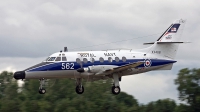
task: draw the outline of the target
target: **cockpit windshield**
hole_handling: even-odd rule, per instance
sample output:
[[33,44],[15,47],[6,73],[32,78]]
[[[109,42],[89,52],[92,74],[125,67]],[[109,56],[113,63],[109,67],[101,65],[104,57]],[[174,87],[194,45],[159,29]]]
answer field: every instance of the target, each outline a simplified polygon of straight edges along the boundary
[[[65,54],[57,54],[49,57],[45,60],[46,62],[53,61],[67,61],[67,56],[66,58]],[[56,57],[56,55],[57,55],[57,56]]]
[[47,60],[51,57],[49,57],[45,59],[45,61],[49,61]]
[[54,61],[56,57],[51,57],[47,60],[50,61]]

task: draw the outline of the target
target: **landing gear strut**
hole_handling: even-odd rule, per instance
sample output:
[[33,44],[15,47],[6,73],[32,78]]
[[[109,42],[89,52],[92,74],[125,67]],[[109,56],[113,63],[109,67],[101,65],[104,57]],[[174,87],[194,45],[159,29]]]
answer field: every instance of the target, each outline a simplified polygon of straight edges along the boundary
[[81,82],[82,82],[80,78],[78,78],[76,82],[76,88],[75,89],[77,94],[81,94],[84,93],[84,87],[83,87]]
[[118,95],[120,92],[121,91],[119,83],[119,78],[118,74],[113,74],[114,83],[112,87],[112,89],[111,89],[113,94]]
[[39,92],[41,94],[45,94],[46,92],[46,91],[43,87],[45,83],[45,79],[44,78],[39,80],[40,81]]

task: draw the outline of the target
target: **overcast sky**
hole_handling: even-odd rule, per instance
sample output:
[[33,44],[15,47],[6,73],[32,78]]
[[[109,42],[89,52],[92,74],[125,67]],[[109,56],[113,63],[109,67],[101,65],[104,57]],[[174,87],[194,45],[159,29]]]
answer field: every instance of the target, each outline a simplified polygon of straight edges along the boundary
[[[181,45],[177,54],[176,58],[178,62],[173,67],[172,71],[159,71],[146,73],[125,77],[123,77],[122,82],[120,82],[122,91],[132,95],[142,103],[146,103],[160,99],[167,98],[171,98],[178,101],[178,92],[174,84],[174,80],[177,76],[178,71],[183,68],[199,68],[199,61],[200,53],[199,46],[200,40],[199,36],[200,26],[200,0],[167,0],[163,1],[159,0],[100,0],[97,1],[93,0],[58,0],[60,1],[50,0],[31,1],[23,0],[5,0],[0,2],[0,71],[7,70],[13,71],[22,70],[40,62],[53,53],[62,50],[64,46],[68,47],[69,51],[80,50],[101,50],[119,48],[127,48],[138,49],[146,47],[142,43],[155,41],[169,26],[174,20],[182,18],[187,20],[182,37],[184,41],[190,41],[193,43]],[[101,46],[85,47],[87,46],[103,44],[105,43],[109,43]],[[111,43],[110,42],[120,41],[116,43]],[[121,41],[122,40],[129,40],[127,41]]]

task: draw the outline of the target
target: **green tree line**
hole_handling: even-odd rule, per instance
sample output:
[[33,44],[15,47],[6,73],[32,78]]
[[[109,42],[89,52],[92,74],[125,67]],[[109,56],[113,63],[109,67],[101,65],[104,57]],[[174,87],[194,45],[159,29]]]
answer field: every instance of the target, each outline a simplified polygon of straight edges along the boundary
[[80,95],[76,94],[75,89],[75,84],[74,80],[67,79],[51,80],[46,81],[46,88],[47,92],[43,95],[38,93],[39,81],[37,80],[25,80],[22,85],[17,82],[13,77],[13,73],[5,71],[0,74],[0,112],[200,112],[200,69],[189,69],[185,68],[185,69],[180,70],[174,82],[178,86],[177,89],[179,92],[179,99],[185,103],[178,104],[172,99],[168,99],[168,98],[150,102],[147,104],[143,104],[139,103],[135,97],[124,92],[122,92],[118,95],[112,95],[110,87],[111,89],[112,80],[105,80],[83,83],[86,91]]

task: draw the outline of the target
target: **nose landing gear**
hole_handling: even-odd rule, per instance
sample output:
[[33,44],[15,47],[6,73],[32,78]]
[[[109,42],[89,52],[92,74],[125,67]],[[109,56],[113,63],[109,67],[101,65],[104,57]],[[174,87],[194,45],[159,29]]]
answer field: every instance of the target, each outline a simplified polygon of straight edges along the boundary
[[46,90],[44,88],[40,89],[39,87],[39,93],[41,94],[45,94],[46,92]]
[[45,94],[46,92],[46,91],[43,87],[45,83],[45,79],[43,78],[38,81],[40,81],[39,92],[41,94]]

